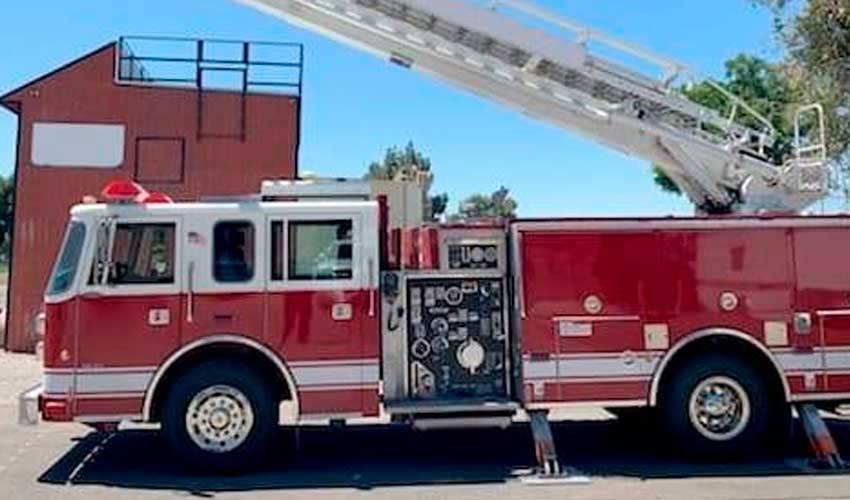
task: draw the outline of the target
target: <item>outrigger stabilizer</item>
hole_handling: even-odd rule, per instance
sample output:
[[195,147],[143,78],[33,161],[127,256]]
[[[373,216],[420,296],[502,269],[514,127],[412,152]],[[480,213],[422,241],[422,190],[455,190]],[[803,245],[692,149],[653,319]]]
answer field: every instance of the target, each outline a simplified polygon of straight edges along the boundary
[[535,474],[523,477],[522,482],[533,485],[558,484],[590,484],[590,478],[576,470],[562,466],[558,457],[555,442],[549,421],[547,411],[530,411],[529,416],[537,463]]
[[813,462],[816,467],[820,469],[842,470],[850,468],[850,464],[842,459],[834,438],[816,406],[812,404],[797,405],[797,411],[809,443],[814,455]]

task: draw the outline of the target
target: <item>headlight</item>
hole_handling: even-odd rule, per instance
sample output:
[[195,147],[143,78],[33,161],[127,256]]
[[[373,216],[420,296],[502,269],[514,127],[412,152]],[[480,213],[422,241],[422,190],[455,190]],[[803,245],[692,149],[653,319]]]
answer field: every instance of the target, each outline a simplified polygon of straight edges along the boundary
[[33,321],[33,330],[35,333],[37,339],[43,339],[45,335],[46,329],[46,314],[44,311],[40,311],[35,317]]

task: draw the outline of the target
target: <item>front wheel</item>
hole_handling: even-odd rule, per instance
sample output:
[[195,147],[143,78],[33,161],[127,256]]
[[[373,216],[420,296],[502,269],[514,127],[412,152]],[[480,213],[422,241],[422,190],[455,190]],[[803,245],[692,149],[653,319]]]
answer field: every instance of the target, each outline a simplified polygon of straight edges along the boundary
[[236,470],[255,462],[267,452],[277,427],[278,419],[277,405],[266,382],[252,368],[237,363],[222,361],[211,361],[197,365],[179,378],[168,393],[164,403],[162,423],[163,432],[172,449],[191,466],[219,471]]
[[661,415],[667,431],[672,435],[674,448],[685,454],[705,458],[725,457],[743,453],[758,454],[767,450],[781,440],[770,443],[770,439],[782,437],[772,435],[782,427],[783,415],[790,412],[789,408],[771,392],[760,372],[737,358],[724,356],[709,355],[690,360],[673,373],[661,400]]

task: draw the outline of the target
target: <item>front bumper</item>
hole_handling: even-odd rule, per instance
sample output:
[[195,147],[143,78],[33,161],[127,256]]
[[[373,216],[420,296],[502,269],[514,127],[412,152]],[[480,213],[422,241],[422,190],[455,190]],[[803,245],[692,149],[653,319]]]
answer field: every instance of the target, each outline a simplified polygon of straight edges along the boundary
[[40,420],[40,401],[44,386],[40,383],[36,385],[20,394],[18,398],[19,407],[18,416],[18,421],[19,425],[26,425],[30,426],[38,424]]

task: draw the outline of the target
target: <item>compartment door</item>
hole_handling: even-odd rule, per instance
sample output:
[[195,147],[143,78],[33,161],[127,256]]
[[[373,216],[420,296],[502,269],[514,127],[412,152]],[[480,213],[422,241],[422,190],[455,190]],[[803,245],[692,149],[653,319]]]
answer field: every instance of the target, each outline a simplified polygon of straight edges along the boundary
[[644,314],[651,309],[653,300],[662,300],[657,282],[659,255],[657,234],[649,232],[626,232],[594,233],[586,231],[548,230],[520,232],[521,286],[521,311],[523,366],[526,401],[530,403],[636,401],[646,397],[654,364],[643,354],[646,349],[643,331]]
[[850,265],[841,264],[850,253],[850,238],[846,234],[846,229],[832,228],[802,228],[794,230],[794,251],[797,280],[795,319],[789,331],[794,352],[782,355],[780,360],[789,376],[793,392],[850,392]]

